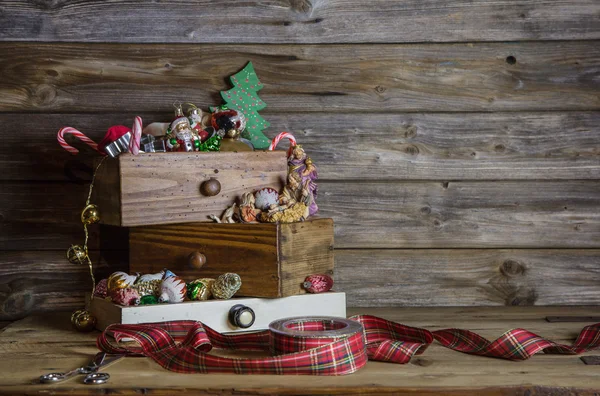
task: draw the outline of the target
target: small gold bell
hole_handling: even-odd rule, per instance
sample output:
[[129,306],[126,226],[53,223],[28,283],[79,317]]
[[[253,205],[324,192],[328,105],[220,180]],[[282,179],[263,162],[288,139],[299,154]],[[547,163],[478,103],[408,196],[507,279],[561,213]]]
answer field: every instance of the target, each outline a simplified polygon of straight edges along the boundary
[[85,248],[79,245],[72,245],[68,250],[66,254],[68,261],[72,263],[73,264],[83,264],[84,260],[86,260],[87,256],[87,252]]
[[78,310],[74,311],[71,317],[71,322],[75,329],[81,332],[90,332],[95,328],[97,321],[96,317],[86,310]]
[[97,206],[93,204],[88,204],[83,210],[81,214],[81,219],[82,223],[88,225],[96,223],[100,221],[100,217],[99,210]]

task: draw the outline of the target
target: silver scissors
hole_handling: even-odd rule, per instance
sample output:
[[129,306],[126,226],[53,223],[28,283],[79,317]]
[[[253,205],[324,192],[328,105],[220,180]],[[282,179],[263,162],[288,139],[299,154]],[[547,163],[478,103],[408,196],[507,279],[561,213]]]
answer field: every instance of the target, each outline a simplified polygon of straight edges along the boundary
[[83,382],[85,384],[103,384],[109,381],[110,375],[107,373],[103,373],[97,372],[101,367],[113,362],[125,356],[123,355],[108,355],[104,352],[99,352],[89,364],[64,373],[49,373],[41,376],[39,379],[41,383],[56,383],[64,381],[76,375],[85,375]]

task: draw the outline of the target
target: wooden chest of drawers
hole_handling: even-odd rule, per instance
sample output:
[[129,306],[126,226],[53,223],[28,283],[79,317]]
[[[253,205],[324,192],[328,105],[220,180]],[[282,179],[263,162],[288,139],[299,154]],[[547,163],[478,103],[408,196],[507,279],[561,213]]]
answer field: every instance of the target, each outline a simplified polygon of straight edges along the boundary
[[[142,154],[135,156],[125,153],[115,158],[106,158],[97,173],[92,202],[98,205],[101,213],[101,223],[119,226],[132,226],[209,221],[208,216],[212,214],[219,216],[243,193],[266,187],[271,187],[279,191],[283,187],[287,174],[287,161],[285,151],[273,151],[269,152],[165,153]],[[200,185],[212,177],[220,183],[220,192],[214,196],[202,195]]]
[[[226,272],[234,272],[241,276],[242,286],[236,296],[245,296],[275,298],[305,293],[302,284],[307,275],[317,273],[333,274],[334,263],[333,246],[334,242],[333,219],[317,218],[303,222],[288,224],[235,224],[193,223],[136,227],[130,228],[130,272],[155,273],[167,267],[187,281],[205,277],[212,278]],[[197,251],[205,255],[207,263],[199,269],[189,265],[188,256]]]

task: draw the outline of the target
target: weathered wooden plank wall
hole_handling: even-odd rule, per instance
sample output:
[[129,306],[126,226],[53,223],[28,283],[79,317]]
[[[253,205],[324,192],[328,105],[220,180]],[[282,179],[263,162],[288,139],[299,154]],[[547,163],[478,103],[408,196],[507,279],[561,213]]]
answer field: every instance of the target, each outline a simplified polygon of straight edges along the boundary
[[[0,123],[3,127],[0,160],[0,320],[12,320],[33,312],[78,307],[89,286],[87,270],[64,261],[64,249],[82,237],[77,214],[85,198],[91,163],[84,155],[76,161],[57,146],[54,133],[63,125],[77,126],[98,141],[109,125],[130,123],[135,114],[148,122],[167,118],[173,100],[187,100],[206,106],[219,102],[218,91],[229,87],[226,78],[252,59],[265,87],[260,96],[270,105],[263,115],[272,123],[268,136],[287,129],[297,135],[321,169],[320,204],[323,214],[336,220],[336,258],[338,289],[347,291],[350,306],[421,305],[527,305],[600,304],[600,3],[594,0],[560,1],[556,0],[340,1],[335,0],[132,2],[121,1],[52,1],[14,0],[0,3]],[[123,230],[94,227],[90,243],[100,276],[126,266]]]

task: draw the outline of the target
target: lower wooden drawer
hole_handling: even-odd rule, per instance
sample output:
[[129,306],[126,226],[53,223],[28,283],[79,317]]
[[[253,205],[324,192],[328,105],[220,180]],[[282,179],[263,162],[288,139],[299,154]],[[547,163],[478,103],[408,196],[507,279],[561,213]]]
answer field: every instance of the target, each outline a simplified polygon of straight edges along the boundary
[[[332,219],[324,218],[289,224],[232,224],[198,223],[136,227],[130,229],[130,272],[152,273],[168,268],[188,281],[199,278],[214,277],[226,272],[234,272],[241,276],[242,286],[236,296],[262,297],[272,298],[289,296],[306,293],[301,285],[307,275],[318,273],[333,275],[334,263],[333,249],[334,241]],[[188,256],[197,250],[206,256],[207,262],[202,268],[196,269],[189,265]]]

